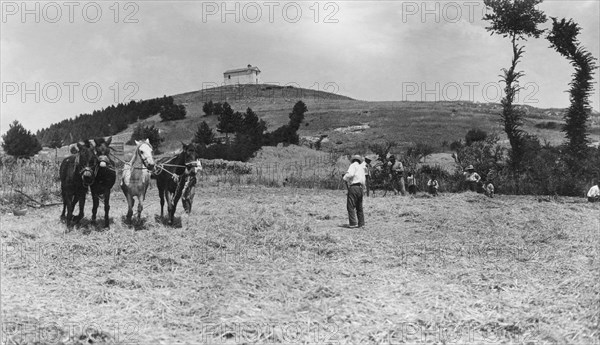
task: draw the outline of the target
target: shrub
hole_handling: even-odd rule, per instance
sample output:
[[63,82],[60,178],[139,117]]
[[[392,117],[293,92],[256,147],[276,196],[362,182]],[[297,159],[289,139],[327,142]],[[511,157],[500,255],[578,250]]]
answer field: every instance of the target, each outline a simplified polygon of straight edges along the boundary
[[465,140],[466,146],[470,146],[473,142],[484,141],[487,137],[488,133],[484,131],[479,129],[470,129],[465,136]]

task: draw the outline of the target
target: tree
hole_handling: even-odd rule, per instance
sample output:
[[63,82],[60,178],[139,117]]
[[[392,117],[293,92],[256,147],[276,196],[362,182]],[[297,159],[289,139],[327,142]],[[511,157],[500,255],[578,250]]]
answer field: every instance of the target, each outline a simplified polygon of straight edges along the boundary
[[198,128],[192,141],[192,142],[200,144],[207,145],[211,144],[214,140],[215,135],[213,131],[205,121],[203,121],[198,127]]
[[149,126],[144,126],[140,123],[136,127],[133,132],[130,140],[127,144],[131,144],[135,142],[135,140],[143,140],[148,139],[154,150],[158,151],[158,148],[165,139],[161,137],[158,129],[153,126],[155,125]]
[[299,129],[300,125],[304,119],[304,115],[307,110],[308,110],[304,102],[300,100],[294,106],[292,111],[289,115],[290,121],[289,120],[289,125],[297,131]]
[[28,158],[34,155],[42,149],[42,148],[35,135],[31,134],[31,132],[27,130],[16,120],[9,126],[9,130],[2,136],[3,142],[2,147],[7,154],[15,157],[16,158]]
[[559,53],[568,59],[575,68],[573,79],[570,84],[571,88],[569,91],[570,97],[570,106],[565,116],[565,123],[563,130],[568,141],[567,146],[568,152],[575,158],[582,160],[586,158],[588,150],[587,146],[589,142],[587,135],[587,124],[591,111],[589,104],[589,97],[593,90],[593,72],[597,67],[595,63],[595,59],[590,52],[581,46],[577,38],[581,29],[577,24],[571,20],[567,21],[564,18],[559,21],[555,17],[551,17],[553,24],[552,29],[547,37],[551,44],[551,48],[553,48]]
[[223,105],[223,112],[219,115],[218,119],[217,130],[221,133],[225,133],[228,142],[229,140],[229,134],[237,132],[241,126],[241,122],[242,118],[240,112],[235,112],[226,101]]
[[214,102],[213,109],[213,114],[217,115],[221,115],[223,112],[223,104],[219,102],[215,103]]
[[546,17],[543,12],[535,8],[543,0],[484,0],[484,4],[491,9],[491,13],[486,13],[483,19],[492,23],[485,29],[493,34],[497,34],[510,38],[512,45],[513,56],[510,69],[502,69],[503,73],[501,77],[505,83],[505,95],[501,102],[503,107],[501,118],[503,125],[511,146],[511,162],[515,170],[519,168],[523,154],[524,131],[522,129],[522,110],[515,108],[513,101],[520,88],[517,81],[524,73],[515,71],[517,65],[524,52],[524,46],[516,44],[520,40],[524,40],[528,37],[538,38],[544,31],[537,28],[537,25],[546,22]]
[[205,102],[203,105],[203,111],[205,114],[205,116],[209,116],[214,114],[214,105],[211,99],[209,102]]
[[53,133],[50,141],[48,145],[48,147],[56,149],[55,150],[55,159],[57,159],[57,152],[59,147],[60,149],[63,145],[63,141],[59,133],[57,131]]

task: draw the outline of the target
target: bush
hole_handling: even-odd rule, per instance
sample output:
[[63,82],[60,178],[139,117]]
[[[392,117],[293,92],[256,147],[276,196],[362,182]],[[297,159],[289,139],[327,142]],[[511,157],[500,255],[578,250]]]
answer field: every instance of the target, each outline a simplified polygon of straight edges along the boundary
[[163,122],[166,121],[179,120],[185,118],[187,112],[184,105],[169,104],[161,107],[160,112],[160,116]]
[[488,135],[485,131],[478,129],[470,129],[465,136],[465,140],[466,146],[470,146],[473,142],[485,141]]
[[451,143],[449,147],[450,147],[451,150],[456,151],[460,150],[464,145],[462,141],[463,140],[456,140]]

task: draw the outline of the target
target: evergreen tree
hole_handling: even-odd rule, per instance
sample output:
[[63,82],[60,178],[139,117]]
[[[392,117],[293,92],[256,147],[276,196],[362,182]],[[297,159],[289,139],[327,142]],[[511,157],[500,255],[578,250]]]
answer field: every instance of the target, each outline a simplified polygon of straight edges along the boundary
[[57,150],[63,146],[63,141],[59,133],[60,132],[54,132],[50,141],[48,144],[48,147],[56,149],[55,150],[55,160],[57,157]]
[[15,157],[16,158],[28,158],[34,155],[42,149],[42,148],[35,135],[31,134],[31,132],[27,130],[16,120],[11,124],[9,125],[9,129],[2,137],[3,140],[2,147],[7,154]]
[[209,116],[214,114],[214,111],[215,107],[211,99],[209,102],[205,102],[203,106],[203,111],[205,114],[205,116]]
[[128,141],[128,144],[134,144],[136,139],[137,141],[148,139],[154,150],[158,151],[159,146],[164,140],[164,138],[160,136],[159,130],[154,125],[150,126],[143,126],[140,122],[135,128],[132,134],[130,141]]
[[240,116],[239,112],[235,112],[226,101],[223,105],[223,111],[218,118],[217,131],[221,133],[225,133],[227,140],[229,140],[229,133],[235,133],[240,127],[240,119],[239,121]]
[[308,110],[304,102],[300,100],[294,106],[292,111],[289,115],[290,121],[289,119],[289,123],[290,127],[291,127],[297,131],[299,129],[300,125],[304,119],[304,115],[307,110]]
[[211,144],[214,140],[215,135],[213,131],[205,121],[203,121],[198,127],[198,128],[192,141],[192,142],[200,144],[207,145]]
[[588,150],[587,146],[589,142],[587,130],[587,124],[591,111],[589,104],[589,97],[593,90],[593,72],[597,67],[595,63],[595,59],[590,52],[581,46],[577,38],[581,28],[576,23],[571,20],[567,21],[564,18],[559,21],[555,17],[551,17],[553,24],[552,30],[547,37],[550,42],[552,47],[559,53],[568,59],[575,68],[573,79],[570,84],[571,88],[569,91],[571,104],[565,116],[565,123],[563,130],[568,141],[567,146],[568,150],[572,157],[581,160],[586,158]]

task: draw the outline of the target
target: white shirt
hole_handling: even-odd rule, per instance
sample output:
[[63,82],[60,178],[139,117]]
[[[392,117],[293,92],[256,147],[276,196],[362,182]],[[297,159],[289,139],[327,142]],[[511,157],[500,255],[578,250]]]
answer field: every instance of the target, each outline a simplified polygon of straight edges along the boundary
[[366,162],[363,162],[359,165],[364,169],[365,175],[365,176],[369,176],[370,174],[369,169]]
[[599,189],[598,185],[593,185],[589,190],[587,194],[587,197],[600,197],[600,187]]
[[480,182],[478,181],[482,178],[475,172],[470,173],[468,172],[464,172],[465,180],[471,182]]
[[366,181],[364,168],[359,163],[355,162],[353,162],[349,167],[347,173],[344,175],[343,179],[348,182],[349,186],[354,184],[359,183],[363,186],[365,186]]

